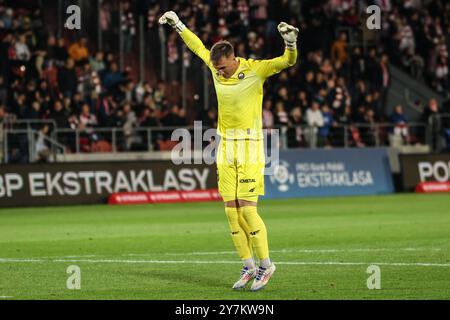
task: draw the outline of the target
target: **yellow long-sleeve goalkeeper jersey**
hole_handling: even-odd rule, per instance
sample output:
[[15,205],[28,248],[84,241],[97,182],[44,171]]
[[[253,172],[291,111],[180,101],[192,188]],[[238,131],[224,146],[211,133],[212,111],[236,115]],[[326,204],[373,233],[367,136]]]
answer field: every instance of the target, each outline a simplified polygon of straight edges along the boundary
[[297,59],[297,49],[286,49],[283,55],[269,60],[255,60],[238,57],[240,63],[238,69],[229,79],[218,75],[210,59],[210,52],[196,35],[187,28],[180,33],[180,35],[188,48],[204,61],[211,71],[216,91],[218,102],[218,134],[228,139],[262,139],[262,112],[263,86],[266,79],[288,67],[294,65]]

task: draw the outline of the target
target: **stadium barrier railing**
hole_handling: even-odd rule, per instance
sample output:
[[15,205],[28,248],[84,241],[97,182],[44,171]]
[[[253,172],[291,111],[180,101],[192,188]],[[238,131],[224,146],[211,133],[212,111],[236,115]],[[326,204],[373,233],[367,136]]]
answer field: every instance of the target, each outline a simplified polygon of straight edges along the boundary
[[[180,127],[138,127],[127,129],[120,127],[109,128],[91,127],[82,129],[58,128],[53,120],[38,121],[30,120],[18,120],[15,122],[4,125],[0,139],[3,156],[2,163],[21,162],[35,162],[35,144],[39,134],[39,129],[44,125],[49,125],[48,133],[44,135],[44,139],[49,149],[49,157],[43,160],[53,162],[58,160],[57,154],[109,153],[136,152],[169,151],[180,141],[171,141],[172,132]],[[293,126],[278,126],[281,150],[299,148],[349,148],[382,147],[386,146],[397,147],[408,145],[430,145],[439,150],[443,148],[442,143],[438,144],[434,141],[442,140],[446,118],[440,117],[438,122],[439,126],[421,123],[409,123],[405,125],[395,125],[388,123],[382,123],[366,124],[358,123],[347,125],[332,125],[326,128],[305,125]],[[203,141],[203,135],[209,127],[202,127],[200,133],[198,128],[192,126],[181,128],[187,130],[191,135],[191,142],[194,146],[194,139],[200,136],[204,148],[210,141]]]
[[[14,116],[9,116],[5,118],[3,123],[0,123],[0,163],[19,162],[35,162],[37,158],[36,155],[36,141],[40,138],[44,141],[48,149],[48,154],[53,156],[55,158],[57,150],[65,147],[58,142],[55,134],[57,127],[57,125],[55,121],[51,119],[18,119]],[[47,129],[42,128],[47,127]]]
[[445,113],[443,114],[435,114],[429,117],[428,124],[432,139],[430,142],[432,149],[436,152],[450,151],[450,113]]

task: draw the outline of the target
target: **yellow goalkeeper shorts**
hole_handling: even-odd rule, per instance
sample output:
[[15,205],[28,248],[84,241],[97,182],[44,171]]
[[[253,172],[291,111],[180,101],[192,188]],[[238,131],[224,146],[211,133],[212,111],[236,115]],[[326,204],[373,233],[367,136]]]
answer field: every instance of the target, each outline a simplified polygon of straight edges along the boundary
[[257,197],[264,194],[264,169],[265,165],[264,144],[264,140],[251,140],[247,139],[237,140],[233,140],[222,138],[217,153],[217,163],[218,189],[224,201],[231,201],[237,199],[253,201],[257,202]]

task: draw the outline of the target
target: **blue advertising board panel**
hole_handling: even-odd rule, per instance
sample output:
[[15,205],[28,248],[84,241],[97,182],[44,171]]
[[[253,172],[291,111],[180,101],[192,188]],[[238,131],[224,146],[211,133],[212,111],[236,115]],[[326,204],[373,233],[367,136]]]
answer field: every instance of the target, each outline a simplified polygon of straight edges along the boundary
[[274,166],[274,174],[265,177],[265,198],[291,198],[321,196],[338,196],[384,194],[394,192],[392,177],[387,151],[385,148],[369,148],[365,149],[353,149],[307,150],[303,149],[280,151],[279,160]]

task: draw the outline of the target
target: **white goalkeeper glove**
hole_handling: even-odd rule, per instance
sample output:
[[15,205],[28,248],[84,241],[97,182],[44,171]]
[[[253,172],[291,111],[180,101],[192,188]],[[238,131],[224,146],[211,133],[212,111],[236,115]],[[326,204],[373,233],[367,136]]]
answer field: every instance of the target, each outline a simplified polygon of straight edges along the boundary
[[176,13],[172,11],[167,11],[161,16],[159,20],[159,24],[168,24],[172,27],[176,29],[177,32],[182,32],[186,27],[180,20]]
[[299,29],[295,27],[284,22],[281,22],[277,27],[279,32],[283,38],[287,47],[291,49],[295,49],[296,48],[298,33],[299,33]]

